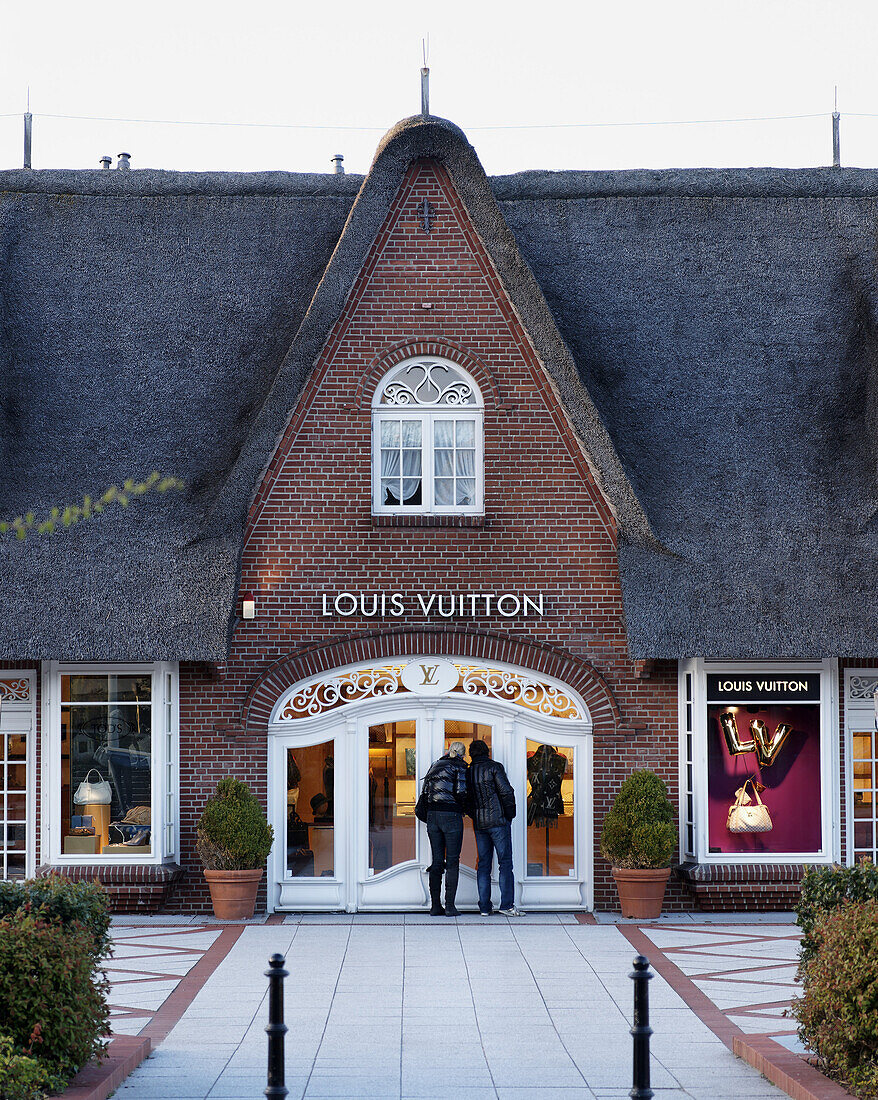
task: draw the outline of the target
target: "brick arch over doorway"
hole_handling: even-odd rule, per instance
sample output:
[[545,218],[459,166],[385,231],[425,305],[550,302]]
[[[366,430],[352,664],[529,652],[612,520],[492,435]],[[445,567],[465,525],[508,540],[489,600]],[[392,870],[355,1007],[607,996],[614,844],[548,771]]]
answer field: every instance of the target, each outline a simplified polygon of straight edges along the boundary
[[578,693],[589,710],[595,736],[616,736],[624,723],[619,705],[610,687],[597,670],[586,661],[559,649],[485,631],[453,629],[445,630],[427,627],[361,633],[327,644],[301,649],[271,665],[254,682],[242,707],[241,724],[248,735],[256,735],[266,732],[273,707],[282,693],[300,681],[343,666],[376,660],[417,655],[456,656],[516,665],[558,679]]

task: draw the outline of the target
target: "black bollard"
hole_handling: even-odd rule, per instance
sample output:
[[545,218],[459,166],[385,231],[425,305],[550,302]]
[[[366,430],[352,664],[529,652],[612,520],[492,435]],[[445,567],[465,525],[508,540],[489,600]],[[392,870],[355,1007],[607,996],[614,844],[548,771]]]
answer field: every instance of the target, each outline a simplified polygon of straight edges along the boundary
[[266,1097],[282,1100],[289,1094],[285,1086],[284,1049],[284,1037],[288,1029],[284,1023],[283,1000],[283,980],[289,973],[284,969],[285,957],[280,954],[273,954],[269,960],[269,970],[265,972],[269,979],[269,1022],[265,1029],[268,1036],[268,1052],[267,1085],[263,1093]]
[[631,1100],[651,1100],[654,1094],[650,1086],[649,1040],[653,1032],[649,1024],[649,1002],[648,983],[654,975],[649,971],[649,959],[642,955],[637,955],[633,960],[634,971],[629,975],[634,982],[634,1002],[633,1025],[630,1030],[633,1040],[633,1085],[629,1093]]

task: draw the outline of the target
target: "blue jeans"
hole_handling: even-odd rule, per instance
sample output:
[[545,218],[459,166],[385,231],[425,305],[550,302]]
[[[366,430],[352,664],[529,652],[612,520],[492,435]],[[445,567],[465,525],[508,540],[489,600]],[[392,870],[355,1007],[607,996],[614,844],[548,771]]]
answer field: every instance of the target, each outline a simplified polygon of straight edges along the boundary
[[501,896],[500,909],[511,909],[514,905],[514,885],[512,855],[511,824],[507,823],[484,830],[474,829],[478,855],[477,880],[480,912],[489,914],[492,910],[491,893],[491,871],[494,851],[497,853]]

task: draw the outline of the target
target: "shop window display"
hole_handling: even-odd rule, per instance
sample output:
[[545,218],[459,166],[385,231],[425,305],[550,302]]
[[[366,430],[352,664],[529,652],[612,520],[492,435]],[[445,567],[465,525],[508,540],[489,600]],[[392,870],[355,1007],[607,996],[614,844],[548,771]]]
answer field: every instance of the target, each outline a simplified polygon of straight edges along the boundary
[[527,740],[527,877],[572,875],[575,870],[573,749]]
[[335,832],[334,741],[287,750],[287,874],[291,877],[333,877]]
[[735,675],[707,675],[708,795],[708,849],[710,853],[786,854],[820,852],[824,840],[821,804],[820,675],[763,674]]
[[63,854],[88,857],[146,855],[152,853],[152,680],[151,675],[90,674],[61,676],[61,825]]

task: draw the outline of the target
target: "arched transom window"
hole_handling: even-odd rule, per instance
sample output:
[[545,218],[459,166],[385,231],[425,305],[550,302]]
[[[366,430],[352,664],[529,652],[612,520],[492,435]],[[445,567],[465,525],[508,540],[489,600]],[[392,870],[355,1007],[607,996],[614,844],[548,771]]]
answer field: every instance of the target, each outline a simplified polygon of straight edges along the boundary
[[446,514],[479,513],[483,511],[482,435],[483,431],[483,399],[476,383],[461,367],[444,359],[416,358],[395,366],[384,376],[376,390],[373,402],[373,506],[376,513],[419,514]]
[[[480,698],[510,704],[544,718],[575,722],[590,721],[589,713],[567,688],[529,671],[494,665],[481,665],[458,660],[441,662],[451,673],[445,692],[445,698]],[[409,694],[406,672],[408,667],[417,666],[414,671],[436,669],[437,659],[418,658],[409,662],[369,665],[322,675],[290,689],[279,700],[273,715],[274,722],[313,718],[350,704]]]

